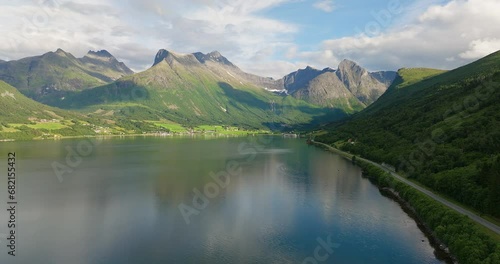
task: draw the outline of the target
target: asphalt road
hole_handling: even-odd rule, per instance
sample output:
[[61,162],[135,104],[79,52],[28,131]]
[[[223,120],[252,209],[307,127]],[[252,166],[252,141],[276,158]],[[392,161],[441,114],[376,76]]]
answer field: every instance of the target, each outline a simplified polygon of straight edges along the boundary
[[[500,227],[497,225],[462,207],[456,204],[452,203],[436,194],[427,189],[420,186],[410,181],[409,180],[377,163],[366,159],[357,157],[359,159],[370,163],[390,173],[394,177],[399,180],[414,188],[435,200],[456,211],[462,214],[467,216],[474,221],[484,226],[494,232],[500,235]],[[347,155],[352,155],[341,151],[323,143],[318,142],[314,141],[316,143],[325,146],[338,152],[343,153]]]

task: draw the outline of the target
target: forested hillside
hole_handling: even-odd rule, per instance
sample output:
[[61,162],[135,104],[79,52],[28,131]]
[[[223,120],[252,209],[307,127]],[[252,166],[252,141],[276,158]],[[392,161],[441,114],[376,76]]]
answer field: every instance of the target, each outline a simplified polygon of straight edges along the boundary
[[394,83],[378,101],[368,108],[345,122],[334,124],[326,128],[327,132],[315,139],[328,143],[345,150],[378,162],[384,162],[392,165],[399,171],[423,184],[479,211],[500,218],[500,149],[500,52],[497,52],[466,66],[444,73],[426,69],[402,70]]

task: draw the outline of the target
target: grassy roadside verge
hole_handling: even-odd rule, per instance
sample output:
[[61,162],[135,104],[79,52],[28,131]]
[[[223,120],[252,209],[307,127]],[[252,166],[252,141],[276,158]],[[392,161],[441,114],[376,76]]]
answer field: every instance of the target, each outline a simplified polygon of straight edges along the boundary
[[[406,202],[415,213],[418,218],[430,231],[435,238],[442,244],[447,246],[451,254],[461,263],[478,263],[495,264],[500,263],[500,242],[497,235],[494,236],[490,233],[485,232],[484,228],[467,217],[455,211],[436,201],[408,185],[392,177],[389,173],[378,167],[367,162],[357,159],[356,164],[362,168],[364,176],[370,178],[372,182],[382,189],[389,189]],[[330,151],[337,153],[346,158],[352,160],[352,155],[322,144],[316,144],[319,146]]]

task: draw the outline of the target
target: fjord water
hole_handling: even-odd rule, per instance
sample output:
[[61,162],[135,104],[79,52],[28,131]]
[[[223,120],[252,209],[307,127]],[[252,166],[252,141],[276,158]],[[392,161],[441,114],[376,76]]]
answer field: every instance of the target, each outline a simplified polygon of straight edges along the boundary
[[[0,263],[89,263],[384,263],[439,263],[427,239],[414,222],[396,203],[380,194],[377,188],[361,176],[361,170],[339,156],[305,144],[303,140],[275,137],[209,138],[148,138],[138,137],[105,139],[89,149],[84,139],[54,141],[10,142],[0,144],[2,152],[16,151],[17,157],[18,184],[17,243],[16,257],[7,255],[6,238],[1,236]],[[231,172],[227,186],[216,191],[211,172],[217,174]],[[2,208],[7,198],[6,178],[2,176],[0,198]],[[7,213],[4,208],[0,213],[0,233],[6,234]],[[53,168],[57,164],[73,169],[58,178]],[[203,192],[206,185],[210,198],[192,201],[197,191]],[[72,151],[79,151],[86,155],[79,160]],[[0,168],[4,176],[6,169],[6,157]],[[315,260],[315,251],[321,256]],[[323,249],[326,243],[331,249]],[[184,208],[184,217],[179,207]]]

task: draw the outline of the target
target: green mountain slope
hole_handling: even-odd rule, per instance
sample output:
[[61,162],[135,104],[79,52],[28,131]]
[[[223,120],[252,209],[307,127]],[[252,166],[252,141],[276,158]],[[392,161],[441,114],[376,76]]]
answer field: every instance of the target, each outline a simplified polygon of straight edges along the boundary
[[500,177],[499,173],[500,151],[500,58],[499,51],[469,65],[447,72],[419,69],[401,71],[394,86],[374,104],[345,122],[328,127],[328,133],[320,136],[316,140],[334,144],[342,149],[373,160],[390,164],[419,182],[462,203],[470,206],[481,212],[500,217]]
[[345,117],[344,111],[322,108],[288,96],[280,96],[267,91],[251,83],[246,78],[240,78],[241,74],[239,69],[222,57],[212,60],[208,60],[199,54],[181,54],[160,50],[157,55],[153,67],[143,72],[122,78],[111,84],[75,93],[53,104],[68,109],[79,109],[85,112],[98,112],[105,111],[115,118],[120,117],[137,120],[156,120],[165,119],[185,125],[192,126],[205,124],[246,126],[254,128],[288,129],[293,125],[313,125]]
[[90,51],[87,55],[82,58],[76,58],[71,54],[59,49],[55,52],[50,52],[40,56],[30,57],[15,61],[0,62],[0,79],[19,89],[21,92],[29,97],[42,102],[47,98],[60,97],[64,96],[65,91],[77,91],[92,87],[103,85],[111,82],[123,76],[134,73],[122,63],[117,61],[113,56],[106,51],[100,51],[96,52]]
[[[411,96],[414,92],[418,91],[422,87],[428,87],[434,85],[436,81],[433,77],[441,74],[447,71],[437,69],[423,68],[404,68],[399,70],[394,80],[385,93],[381,95],[377,103],[368,106],[363,114],[368,114],[388,105],[397,100],[401,100],[401,98]],[[404,89],[409,86],[411,86],[411,89]]]
[[420,82],[424,80],[443,73],[447,71],[437,69],[423,68],[403,68],[398,71],[396,78],[393,83],[389,88],[391,89],[400,89],[416,83]]
[[0,121],[8,123],[24,123],[28,122],[30,118],[49,119],[55,118],[53,114],[48,114],[55,109],[43,105],[32,100],[20,94],[18,90],[4,82],[0,80],[0,109],[2,110],[2,114],[0,116]]
[[0,140],[11,139],[29,139],[45,137],[87,135],[94,135],[95,132],[89,124],[90,119],[78,113],[74,113],[44,105],[24,96],[17,89],[0,80]]

